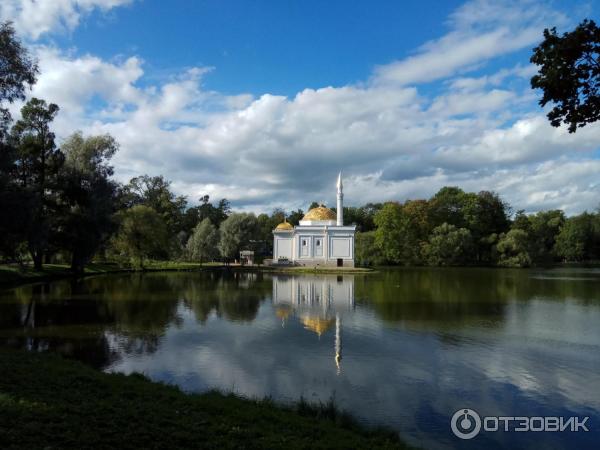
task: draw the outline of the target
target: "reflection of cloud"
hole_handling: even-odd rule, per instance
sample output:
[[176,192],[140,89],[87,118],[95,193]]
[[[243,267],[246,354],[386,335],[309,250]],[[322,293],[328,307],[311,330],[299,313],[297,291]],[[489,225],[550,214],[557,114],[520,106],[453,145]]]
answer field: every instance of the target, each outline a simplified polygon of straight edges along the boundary
[[[383,322],[368,304],[361,304],[343,316],[343,368],[338,377],[334,357],[335,329],[324,330],[320,339],[305,330],[300,316],[289,316],[284,329],[276,312],[282,305],[263,302],[251,324],[240,324],[212,315],[201,326],[189,310],[182,310],[183,322],[181,328],[169,328],[156,355],[126,359],[113,366],[112,370],[145,372],[152,378],[176,383],[188,390],[202,390],[215,387],[253,397],[271,396],[278,401],[293,401],[302,396],[311,401],[326,401],[334,394],[337,405],[371,423],[385,424],[397,428],[416,445],[439,448],[453,448],[456,444],[448,430],[448,419],[460,407],[472,406],[483,414],[528,415],[569,415],[583,411],[597,417],[591,408],[598,409],[600,405],[589,393],[600,390],[600,376],[596,371],[600,334],[594,324],[600,319],[595,305],[543,300],[514,303],[503,297],[508,306],[491,327],[486,318],[455,323],[440,330],[433,323],[423,329],[419,321]],[[568,436],[524,436],[523,444],[542,446],[551,442],[559,446]],[[493,448],[498,447],[498,442],[487,442],[485,437],[477,442]],[[547,326],[563,321],[560,327]],[[581,332],[570,332],[577,327]]]

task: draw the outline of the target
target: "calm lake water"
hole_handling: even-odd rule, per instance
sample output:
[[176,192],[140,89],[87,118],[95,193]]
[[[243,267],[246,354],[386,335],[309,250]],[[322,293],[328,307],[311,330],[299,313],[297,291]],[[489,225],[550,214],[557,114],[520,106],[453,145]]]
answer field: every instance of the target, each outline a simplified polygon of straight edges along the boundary
[[[152,379],[175,383],[189,392],[217,388],[251,397],[269,396],[283,402],[305,399],[326,402],[333,396],[338,406],[366,422],[394,427],[411,444],[432,448],[600,448],[600,269],[522,270],[466,269],[395,269],[367,275],[319,276],[286,276],[255,273],[159,273],[100,276],[77,281],[61,281],[0,291],[0,344],[39,351],[58,351],[107,371],[142,372]],[[460,408],[472,408],[482,416],[588,416],[588,432],[537,433],[483,432],[469,442],[457,439],[450,430],[450,417]]]

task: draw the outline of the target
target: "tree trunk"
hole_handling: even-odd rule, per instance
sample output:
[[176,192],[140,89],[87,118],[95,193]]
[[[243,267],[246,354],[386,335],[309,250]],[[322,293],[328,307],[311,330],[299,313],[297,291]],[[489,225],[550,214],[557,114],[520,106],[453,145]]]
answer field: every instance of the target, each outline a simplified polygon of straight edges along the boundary
[[43,268],[43,254],[41,253],[36,252],[32,252],[32,257],[34,264],[34,269],[37,271],[41,271]]

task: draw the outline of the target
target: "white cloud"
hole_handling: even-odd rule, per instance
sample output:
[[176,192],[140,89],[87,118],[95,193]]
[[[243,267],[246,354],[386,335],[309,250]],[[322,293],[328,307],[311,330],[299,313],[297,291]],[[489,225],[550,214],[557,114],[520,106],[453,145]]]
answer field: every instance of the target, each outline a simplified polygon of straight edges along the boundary
[[452,15],[449,22],[450,31],[441,38],[427,42],[413,55],[401,60],[376,68],[374,81],[378,83],[391,83],[404,84],[428,82],[450,76],[479,66],[492,58],[531,46],[542,39],[542,29],[549,24],[560,25],[566,22],[564,16],[540,4],[529,1],[519,2],[484,0],[475,0],[465,4]]
[[[542,32],[532,24],[540,16],[561,18],[558,14],[530,3],[528,7],[478,1],[465,5],[450,18],[450,34],[424,46],[416,56],[418,68],[404,60],[389,66],[390,74],[403,64],[413,72],[401,74],[401,83],[383,83],[380,78],[363,84],[303,90],[291,98],[267,94],[257,97],[247,94],[229,96],[203,89],[202,79],[212,68],[191,68],[162,82],[149,83],[145,76],[143,62],[135,56],[107,61],[92,55],[75,56],[67,52],[44,46],[33,48],[43,70],[32,94],[61,105],[62,110],[55,123],[59,139],[80,128],[86,133],[112,133],[122,146],[114,161],[118,178],[122,181],[142,173],[166,175],[177,191],[194,201],[205,192],[216,198],[228,197],[238,209],[265,211],[275,207],[304,208],[312,201],[334,202],[336,175],[341,168],[347,176],[346,197],[349,204],[430,196],[443,185],[457,185],[467,190],[497,190],[516,208],[536,209],[559,206],[570,213],[597,207],[600,187],[593,179],[600,163],[594,156],[600,141],[600,125],[587,126],[574,134],[551,127],[533,100],[527,81],[534,69],[524,62],[479,77],[451,76],[498,54],[498,47],[475,49],[492,36],[511,35],[502,52],[521,47],[523,40],[517,37]],[[430,77],[445,79],[432,94],[404,84],[415,77],[428,78],[418,72],[426,69]],[[436,69],[428,63],[445,57],[439,46],[449,46],[448,68]],[[383,76],[380,67],[375,77]]]
[[95,8],[105,12],[116,7],[131,3],[132,0],[3,0],[0,4],[0,20],[12,20],[18,33],[35,40],[43,34],[58,30],[72,30],[79,25],[81,18],[91,13]]

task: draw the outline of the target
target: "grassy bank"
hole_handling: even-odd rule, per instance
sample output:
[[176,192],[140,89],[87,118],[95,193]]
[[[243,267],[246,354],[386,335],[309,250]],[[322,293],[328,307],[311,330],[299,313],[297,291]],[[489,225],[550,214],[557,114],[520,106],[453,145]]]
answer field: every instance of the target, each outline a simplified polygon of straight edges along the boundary
[[294,407],[280,407],[267,400],[255,401],[218,393],[198,394],[185,394],[175,387],[152,382],[140,375],[105,374],[75,361],[65,360],[57,356],[2,349],[0,353],[0,441],[2,448],[199,448],[314,448],[406,448],[393,433],[364,429],[331,407],[314,408],[302,403]]
[[[12,286],[30,282],[47,281],[75,276],[68,265],[58,264],[45,264],[40,272],[36,270],[31,266],[26,266],[22,267],[15,264],[5,265],[0,265],[0,286]],[[185,271],[200,270],[217,267],[222,265],[209,263],[205,264],[168,261],[150,261],[145,266],[143,270],[148,271]],[[123,272],[128,272],[141,270],[125,266],[121,266],[115,263],[91,263],[86,266],[84,276]]]

